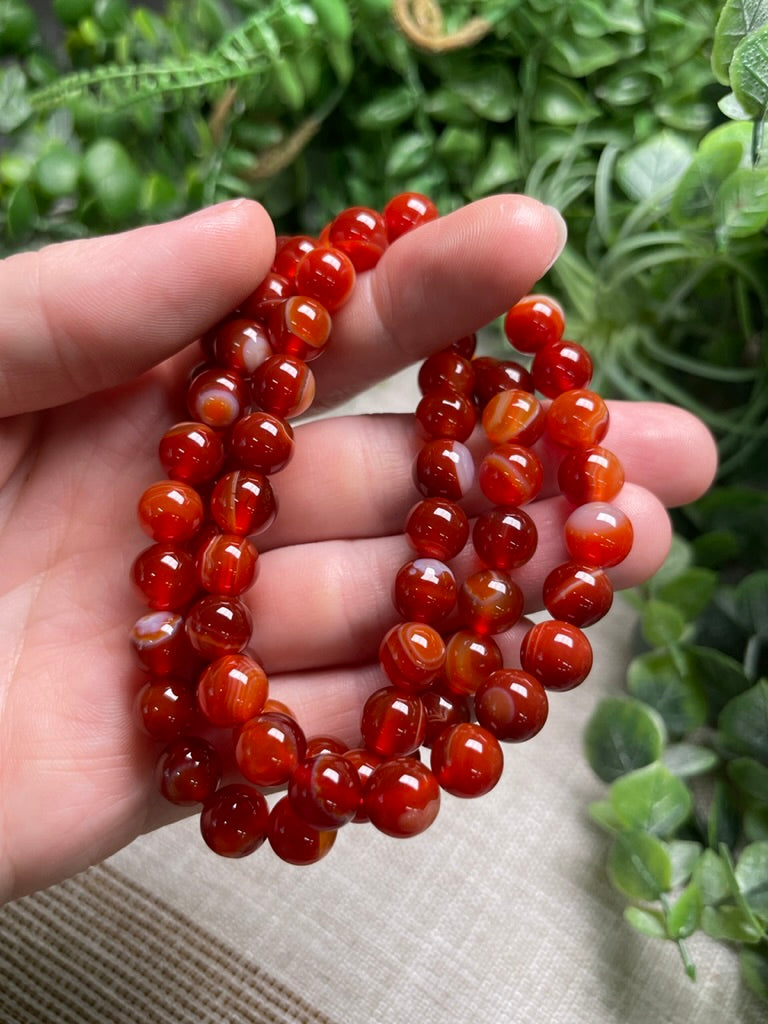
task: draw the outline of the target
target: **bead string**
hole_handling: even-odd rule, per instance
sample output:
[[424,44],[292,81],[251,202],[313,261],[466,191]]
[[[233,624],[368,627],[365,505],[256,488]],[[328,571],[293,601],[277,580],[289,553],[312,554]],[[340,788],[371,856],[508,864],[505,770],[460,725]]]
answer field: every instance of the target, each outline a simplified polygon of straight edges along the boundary
[[[459,339],[426,359],[419,371],[420,400],[415,418],[424,442],[414,463],[414,481],[422,496],[409,512],[403,529],[415,556],[398,570],[392,596],[400,620],[384,636],[378,653],[384,684],[366,700],[361,717],[361,746],[351,750],[334,737],[307,737],[289,709],[270,698],[266,672],[249,650],[253,621],[243,597],[257,577],[259,553],[252,539],[272,525],[278,508],[269,478],[288,465],[295,445],[291,420],[310,408],[316,388],[309,363],[323,353],[331,337],[332,315],[349,299],[357,273],[368,271],[397,238],[438,216],[432,201],[415,192],[393,197],[381,214],[361,206],[344,211],[315,239],[306,236],[280,237],[272,270],[242,306],[200,340],[205,358],[188,385],[187,404],[192,419],[170,427],[159,442],[159,459],[168,477],[147,487],[138,504],[139,523],[154,541],[133,562],[132,578],[149,609],[134,625],[130,639],[146,677],[137,696],[138,717],[146,734],[165,744],[156,767],[162,796],[179,805],[202,805],[201,832],[211,850],[239,858],[268,843],[281,859],[296,864],[314,863],[329,851],[342,824],[368,821],[387,834],[403,838],[424,831],[438,815],[441,789],[458,797],[482,796],[498,783],[504,763],[502,744],[530,739],[546,724],[549,691],[567,691],[583,682],[592,667],[592,648],[583,630],[607,613],[614,593],[605,570],[623,560],[632,548],[632,523],[612,502],[625,481],[618,458],[601,444],[609,425],[608,407],[588,386],[594,369],[585,349],[564,338],[564,311],[548,296],[528,296],[509,310],[504,321],[505,336],[517,351],[532,357],[529,370],[517,361],[475,356],[475,335]],[[529,627],[520,646],[520,668],[506,668],[495,637],[520,621],[525,598],[513,575],[537,550],[537,528],[524,507],[541,493],[545,471],[533,447],[541,438],[562,455],[556,479],[570,509],[563,532],[569,560],[548,573],[541,593],[550,618]],[[471,523],[461,505],[476,475],[467,441],[479,422],[492,446],[476,468],[480,490],[492,505]],[[458,582],[450,565],[470,541],[482,567]],[[240,780],[222,785],[222,740],[228,737]],[[286,788],[270,807],[264,792]]]

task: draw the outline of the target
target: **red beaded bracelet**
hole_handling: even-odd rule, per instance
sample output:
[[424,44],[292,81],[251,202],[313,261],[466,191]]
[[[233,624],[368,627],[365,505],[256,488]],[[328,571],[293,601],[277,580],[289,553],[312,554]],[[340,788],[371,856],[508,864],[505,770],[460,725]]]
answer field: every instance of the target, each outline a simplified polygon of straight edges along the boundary
[[[157,781],[164,797],[179,805],[202,805],[201,830],[205,842],[221,856],[242,857],[268,842],[281,859],[296,864],[314,863],[329,851],[342,824],[368,821],[387,834],[403,838],[424,831],[438,814],[441,789],[459,797],[476,797],[494,788],[504,767],[501,743],[527,741],[542,729],[548,714],[547,691],[566,691],[582,683],[592,667],[592,648],[583,630],[607,613],[614,593],[605,570],[625,559],[632,545],[632,523],[612,502],[625,481],[620,462],[602,443],[608,427],[608,407],[589,387],[592,360],[582,346],[563,340],[564,314],[554,299],[529,295],[508,311],[503,328],[512,347],[533,358],[529,369],[514,361],[474,356],[476,336],[462,337],[426,359],[417,376],[422,394],[415,417],[424,442],[414,464],[414,483],[423,496],[408,513],[404,532],[415,554],[396,574],[392,598],[400,620],[385,634],[378,653],[383,682],[362,708],[360,745],[353,750],[331,737],[308,738],[288,709],[269,698],[266,672],[250,653],[251,615],[243,597],[257,576],[259,553],[252,539],[272,524],[277,508],[269,477],[288,465],[295,437],[289,421],[309,409],[316,389],[309,363],[323,353],[331,336],[331,317],[351,295],[357,273],[370,270],[395,239],[439,215],[429,198],[408,192],[390,200],[382,214],[362,206],[343,211],[317,238],[280,237],[272,270],[241,307],[202,339],[206,363],[195,372],[186,392],[191,420],[171,426],[160,440],[159,457],[168,478],[146,488],[137,505],[140,524],[155,542],[135,559],[131,577],[150,609],[132,627],[132,645],[147,674],[136,700],[140,722],[150,737],[166,744],[158,760]],[[513,576],[537,550],[537,528],[524,507],[541,492],[545,473],[534,446],[543,437],[563,451],[556,480],[572,510],[565,523],[565,544],[571,560],[552,570],[543,583],[542,600],[552,618],[531,626],[522,639],[519,668],[506,668],[495,637],[520,621],[525,599]],[[479,422],[492,446],[477,468],[478,483],[490,506],[471,523],[460,503],[474,480],[475,466],[466,442]],[[482,568],[457,581],[450,564],[470,540]],[[241,781],[222,785],[222,745],[228,741]],[[286,789],[270,807],[264,791]]]

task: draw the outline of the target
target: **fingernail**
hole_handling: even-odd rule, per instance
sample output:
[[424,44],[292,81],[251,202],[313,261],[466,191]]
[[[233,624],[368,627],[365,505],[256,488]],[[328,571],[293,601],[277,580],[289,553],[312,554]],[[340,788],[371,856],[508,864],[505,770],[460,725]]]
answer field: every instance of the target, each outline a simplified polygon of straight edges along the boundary
[[545,273],[552,267],[563,250],[567,240],[568,234],[568,230],[566,222],[557,208],[551,205],[546,207],[550,214],[556,226],[558,233],[558,239],[550,260],[545,269]]

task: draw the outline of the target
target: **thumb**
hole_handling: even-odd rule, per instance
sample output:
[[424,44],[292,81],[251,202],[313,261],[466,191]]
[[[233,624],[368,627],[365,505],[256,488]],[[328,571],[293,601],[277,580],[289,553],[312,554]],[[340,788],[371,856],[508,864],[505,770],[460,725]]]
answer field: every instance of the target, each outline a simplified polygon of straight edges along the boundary
[[246,297],[266,274],[274,256],[275,233],[266,211],[256,202],[236,200],[202,210],[177,221],[98,238],[55,244],[38,251],[14,255],[0,262],[0,417],[61,404],[134,377],[182,349]]

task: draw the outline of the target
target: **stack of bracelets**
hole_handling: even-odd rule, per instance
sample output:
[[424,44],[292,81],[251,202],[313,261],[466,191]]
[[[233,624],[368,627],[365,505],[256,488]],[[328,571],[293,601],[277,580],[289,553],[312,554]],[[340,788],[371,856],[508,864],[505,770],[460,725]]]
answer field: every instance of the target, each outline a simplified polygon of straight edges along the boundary
[[[279,237],[274,265],[253,295],[200,341],[206,357],[187,387],[188,420],[169,427],[159,443],[159,458],[167,478],[148,487],[137,504],[140,524],[153,541],[133,562],[132,579],[149,607],[132,628],[132,644],[147,677],[137,697],[138,718],[147,734],[164,745],[156,770],[162,796],[178,805],[201,805],[201,832],[209,847],[222,856],[242,857],[267,842],[281,859],[296,864],[314,863],[329,851],[342,824],[369,821],[382,832],[402,838],[423,832],[438,815],[441,789],[458,797],[478,797],[494,788],[503,770],[502,743],[526,741],[540,731],[548,715],[547,691],[566,691],[582,683],[592,667],[592,649],[583,629],[599,620],[611,606],[613,590],[605,570],[625,559],[632,545],[632,523],[612,502],[624,482],[618,457],[601,445],[609,424],[607,405],[589,387],[593,365],[585,349],[563,338],[564,316],[557,302],[538,294],[521,299],[505,316],[504,331],[513,348],[533,358],[528,369],[516,361],[474,356],[475,336],[462,337],[426,359],[420,369],[416,425],[425,440],[413,467],[414,484],[423,497],[408,512],[404,530],[415,556],[397,571],[392,598],[400,620],[382,638],[379,654],[383,685],[367,699],[362,712],[359,747],[351,749],[332,737],[307,737],[287,707],[269,698],[267,675],[249,649],[253,621],[244,597],[255,579],[259,555],[252,538],[269,527],[277,512],[270,478],[289,463],[295,442],[290,420],[307,411],[316,391],[309,362],[323,354],[331,334],[331,317],[351,295],[357,273],[368,271],[399,236],[438,216],[434,204],[421,194],[405,193],[390,200],[382,214],[360,206],[342,212],[317,238]],[[524,599],[513,575],[537,549],[536,525],[524,508],[542,490],[544,468],[533,447],[542,436],[562,456],[556,479],[570,507],[563,535],[570,560],[552,570],[543,582],[542,603],[552,617],[528,628],[519,652],[520,668],[505,668],[495,635],[511,628],[522,616]],[[491,506],[471,523],[460,503],[476,477],[473,457],[465,443],[479,422],[492,446],[477,468],[478,484]],[[469,541],[483,567],[458,581],[449,565]],[[223,785],[222,743],[230,742],[240,779]]]

